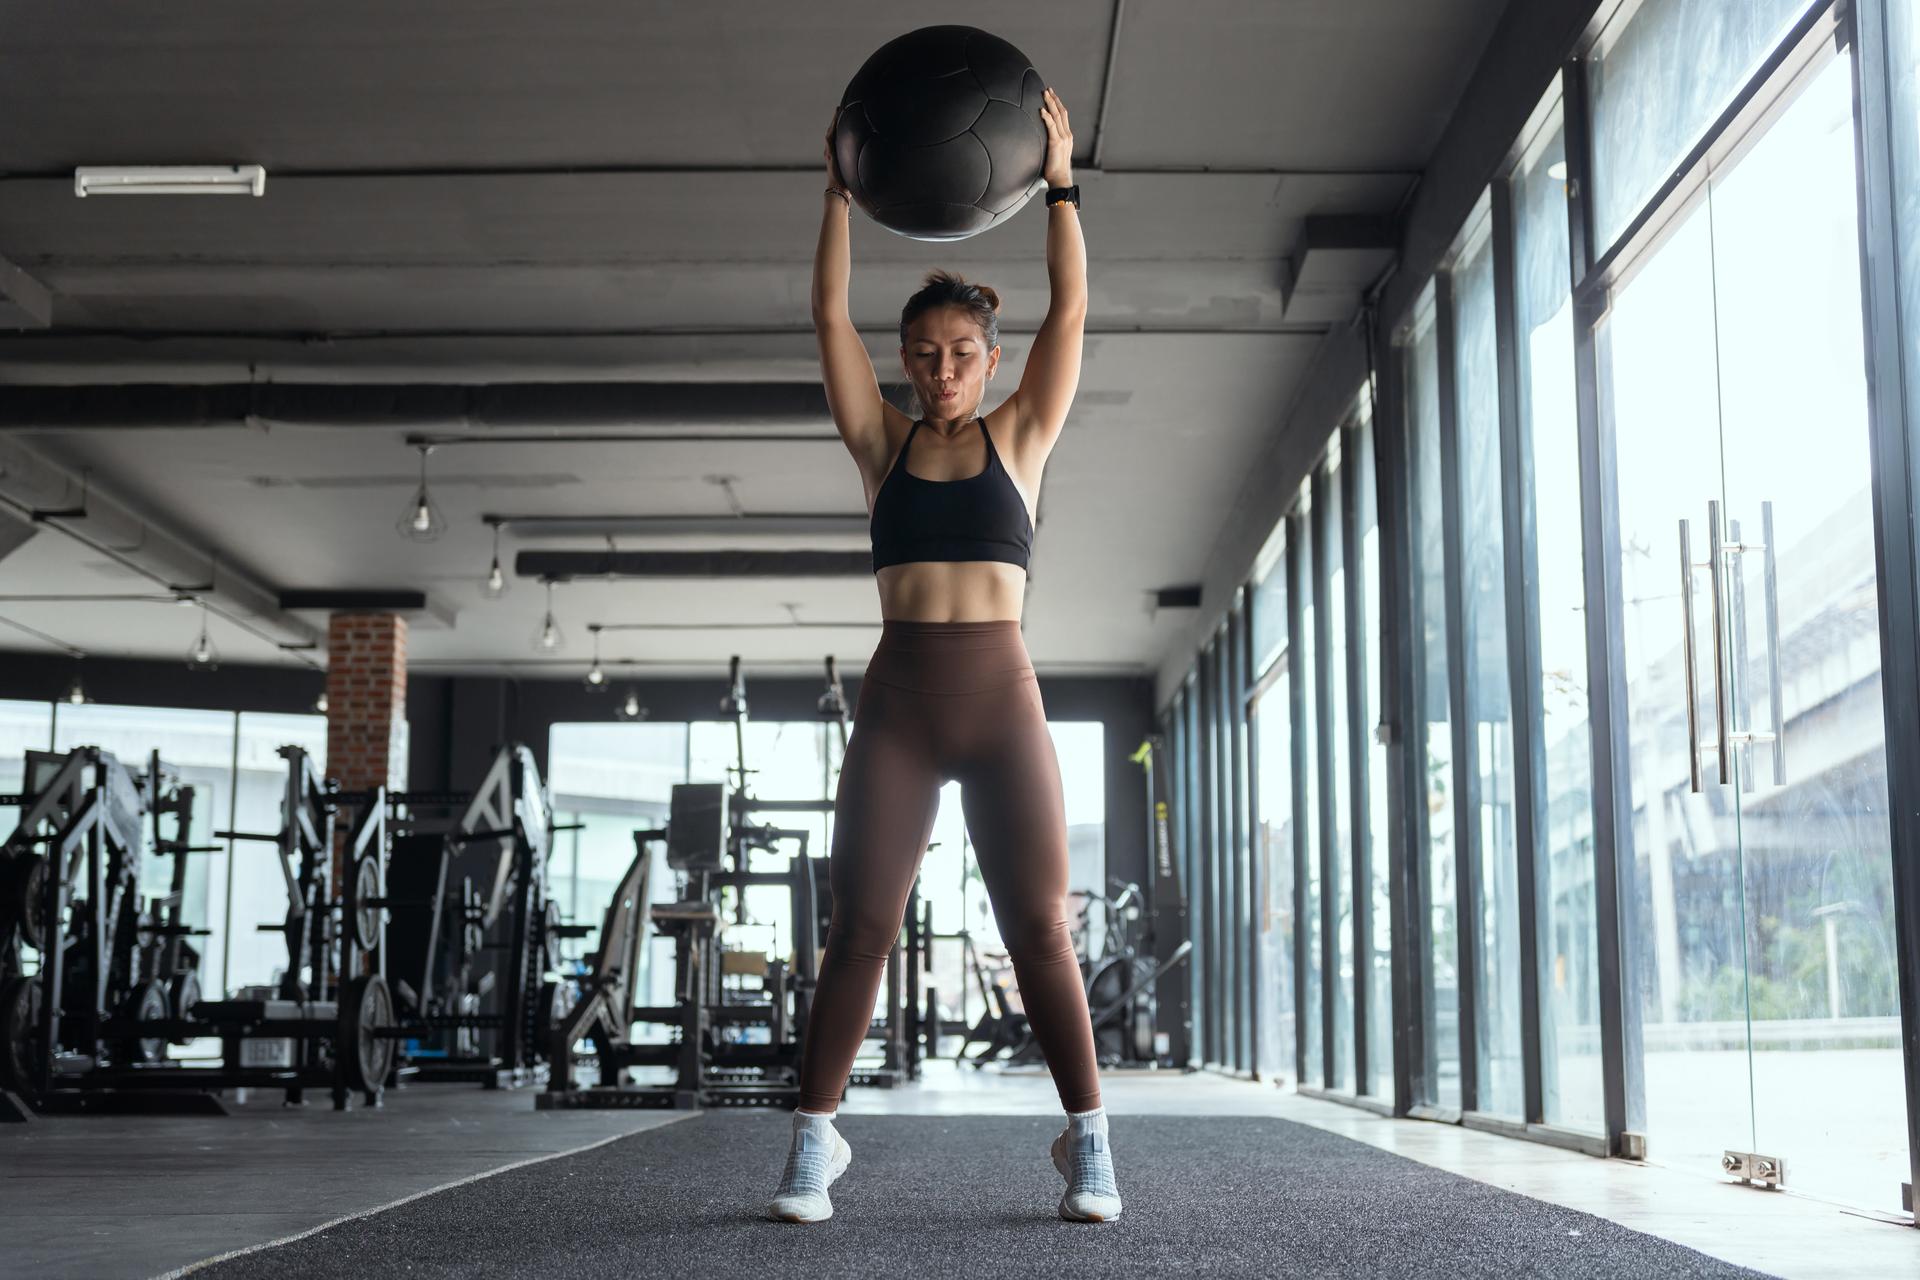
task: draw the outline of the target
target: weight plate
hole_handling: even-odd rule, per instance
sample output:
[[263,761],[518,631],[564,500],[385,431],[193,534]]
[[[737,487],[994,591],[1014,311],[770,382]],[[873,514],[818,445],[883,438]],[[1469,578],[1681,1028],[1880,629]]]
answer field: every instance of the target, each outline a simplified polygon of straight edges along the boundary
[[37,979],[16,975],[0,985],[0,1086],[24,1094],[31,1093],[32,1066],[41,1006],[40,989]]
[[[200,985],[196,973],[190,970],[173,977],[168,988],[168,1000],[173,1019],[178,1020],[190,1019],[202,996]],[[173,1041],[184,1046],[192,1037],[183,1036]]]
[[382,1090],[391,1072],[399,1041],[376,1033],[396,1025],[395,1010],[390,990],[383,976],[370,974],[354,978],[346,987],[340,1006],[339,1060],[349,1087],[357,1092],[374,1093]]
[[[144,1024],[167,1021],[171,1015],[168,993],[164,985],[156,980],[138,986],[121,1006],[121,1016]],[[121,1062],[153,1063],[164,1059],[166,1050],[166,1036],[137,1036],[118,1041],[116,1057]]]
[[[36,950],[44,950],[47,937],[45,896],[49,863],[45,856],[37,853],[30,853],[19,858],[13,874],[8,896],[13,922],[18,925],[22,939],[26,945]],[[0,918],[0,929],[9,921]]]
[[383,910],[371,901],[382,896],[380,868],[377,854],[369,853],[357,860],[347,888],[346,917],[354,943],[361,951],[373,951],[379,947]]
[[1143,1000],[1135,1006],[1132,1029],[1132,1055],[1135,1060],[1141,1062],[1153,1062],[1156,1058],[1154,1039],[1154,1020],[1152,1011]]

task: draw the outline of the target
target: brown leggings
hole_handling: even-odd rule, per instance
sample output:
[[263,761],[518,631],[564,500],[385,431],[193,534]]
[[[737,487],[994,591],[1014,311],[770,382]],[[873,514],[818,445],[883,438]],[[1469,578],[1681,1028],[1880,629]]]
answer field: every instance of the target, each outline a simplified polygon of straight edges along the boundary
[[940,786],[950,778],[961,782],[963,811],[996,919],[1014,967],[1027,1016],[1066,1110],[1084,1112],[1101,1106],[1093,1036],[1081,975],[1065,918],[1068,854],[1060,773],[1037,682],[1017,620],[937,623],[887,620],[862,684],[838,787],[829,874],[833,897],[832,919],[803,1046],[800,1107],[812,1111],[835,1111],[872,1016],[887,957],[897,943],[908,895],[932,831]]

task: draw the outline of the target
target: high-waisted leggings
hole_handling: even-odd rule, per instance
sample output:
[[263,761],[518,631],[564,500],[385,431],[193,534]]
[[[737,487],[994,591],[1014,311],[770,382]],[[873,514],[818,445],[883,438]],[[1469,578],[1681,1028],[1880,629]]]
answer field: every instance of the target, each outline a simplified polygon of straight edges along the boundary
[[897,942],[909,893],[930,838],[940,787],[949,779],[960,782],[964,817],[1028,1019],[1067,1111],[1087,1111],[1101,1106],[1094,1043],[1083,982],[1065,917],[1068,853],[1060,772],[1036,679],[1017,620],[936,623],[888,620],[862,683],[838,786],[830,862],[832,917],[802,1050],[800,1107],[812,1111],[835,1111],[871,1020],[887,959]]

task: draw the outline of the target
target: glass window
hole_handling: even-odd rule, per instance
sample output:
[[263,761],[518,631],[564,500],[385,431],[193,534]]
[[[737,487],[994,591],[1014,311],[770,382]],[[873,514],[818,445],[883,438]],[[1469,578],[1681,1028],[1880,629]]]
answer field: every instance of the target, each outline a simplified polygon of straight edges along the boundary
[[[1259,829],[1256,840],[1266,892],[1259,923],[1261,991],[1259,1070],[1263,1078],[1279,1081],[1292,1074],[1295,1064],[1295,1020],[1293,946],[1294,845],[1293,840],[1291,708],[1291,675],[1283,648],[1280,672],[1256,704],[1252,724],[1257,743]],[[1285,579],[1284,562],[1275,577]]]
[[1219,665],[1222,659],[1218,628],[1214,630],[1200,669],[1207,676],[1202,696],[1202,722],[1206,727],[1206,744],[1201,757],[1206,767],[1206,829],[1208,836],[1202,870],[1206,924],[1206,1007],[1209,1019],[1206,1058],[1213,1064],[1227,1060],[1227,978],[1227,939],[1221,927],[1221,873],[1227,864],[1227,803],[1220,795],[1227,772],[1227,761],[1221,746],[1221,701],[1219,694]]
[[1229,698],[1231,732],[1233,851],[1234,864],[1231,927],[1236,1012],[1233,1062],[1236,1070],[1252,1070],[1254,1049],[1254,931],[1253,916],[1254,868],[1252,862],[1253,833],[1250,828],[1251,781],[1248,770],[1249,739],[1246,706],[1247,685],[1244,675],[1249,645],[1247,613],[1244,605],[1236,608],[1230,630],[1232,659]]
[[1189,898],[1188,923],[1194,947],[1185,968],[1189,976],[1190,1060],[1204,1061],[1208,1019],[1205,964],[1209,948],[1205,910],[1202,844],[1200,733],[1201,684],[1197,669],[1188,677],[1182,698],[1183,736],[1186,746],[1183,757],[1187,867],[1186,882]]
[[1547,1122],[1597,1132],[1603,1128],[1593,857],[1585,597],[1565,166],[1565,140],[1556,98],[1514,176],[1517,355],[1524,483],[1528,498],[1525,598],[1538,636],[1539,666],[1529,674],[1534,700],[1537,783],[1544,807],[1536,819],[1536,896],[1544,1117]]
[[[591,926],[593,934],[568,946],[573,955],[587,955],[598,945],[598,931],[615,888],[636,857],[633,830],[662,826],[668,817],[672,785],[687,780],[688,726],[683,723],[587,723],[552,724],[549,733],[547,782],[558,824],[582,824],[582,830],[558,832],[549,866],[550,890],[570,921]],[[650,934],[642,958],[643,970],[635,983],[637,1004],[673,1004],[673,940]],[[649,902],[673,902],[679,895],[662,844],[654,843],[649,868]]]
[[1349,763],[1349,700],[1344,509],[1339,451],[1340,436],[1334,435],[1334,455],[1322,475],[1318,490],[1321,496],[1319,532],[1325,592],[1320,602],[1329,642],[1324,657],[1330,768],[1327,779],[1332,818],[1327,830],[1325,892],[1330,896],[1334,970],[1327,992],[1332,1003],[1334,1087],[1355,1093],[1354,992],[1355,988],[1352,853],[1352,778]]
[[1311,579],[1313,535],[1308,502],[1303,499],[1301,517],[1296,521],[1292,552],[1296,602],[1299,608],[1296,649],[1302,678],[1297,683],[1301,750],[1297,755],[1300,792],[1295,811],[1299,818],[1303,880],[1301,928],[1304,980],[1303,1084],[1324,1085],[1322,986],[1323,974],[1322,858],[1320,845],[1318,740],[1316,731],[1318,698],[1315,676],[1315,592],[1306,588]]
[[1287,604],[1285,563],[1286,523],[1284,519],[1277,525],[1255,562],[1251,588],[1253,677],[1259,679],[1284,648],[1287,623]]
[[[1064,798],[1069,852],[1069,890],[1106,891],[1105,804],[1104,783],[1105,755],[1103,723],[1095,721],[1047,721],[1059,763]],[[1087,954],[1101,954],[1109,924],[1098,907],[1087,913]],[[931,894],[928,878],[923,867],[922,893]],[[953,808],[959,808],[957,794]],[[1143,893],[1151,886],[1141,885]]]
[[1616,239],[1809,4],[1809,0],[1648,0],[1623,5],[1593,50],[1591,64],[1596,242],[1602,251]]
[[0,792],[17,793],[23,780],[24,754],[27,750],[49,750],[52,742],[53,703],[43,701],[0,700]]
[[1897,202],[1896,223],[1899,293],[1906,347],[1907,429],[1920,425],[1920,0],[1891,0],[1887,7],[1892,108],[1891,137],[1893,188]]
[[1227,689],[1231,680],[1229,627],[1224,622],[1216,632],[1211,654],[1212,770],[1212,812],[1216,824],[1211,850],[1212,884],[1210,897],[1214,948],[1213,990],[1216,1032],[1214,1060],[1223,1065],[1232,1066],[1238,1027],[1232,922],[1233,880],[1235,870],[1232,822],[1232,731]]
[[1420,834],[1418,867],[1426,938],[1420,949],[1424,1057],[1419,1094],[1422,1103],[1458,1108],[1461,1102],[1459,1046],[1454,817],[1454,777],[1445,577],[1439,364],[1433,297],[1430,289],[1416,313],[1404,357],[1414,534],[1412,573],[1417,653],[1418,714],[1411,739],[1423,756],[1424,800],[1413,813]]
[[1467,713],[1477,789],[1471,850],[1477,861],[1476,1053],[1479,1111],[1518,1117],[1524,1108],[1520,1007],[1519,918],[1513,775],[1513,733],[1508,666],[1500,434],[1492,242],[1484,220],[1454,268],[1455,336],[1454,367],[1459,451],[1462,627],[1467,656]]
[[1362,861],[1367,870],[1367,892],[1371,894],[1366,959],[1360,967],[1360,978],[1367,983],[1367,1092],[1386,1099],[1392,1096],[1393,1072],[1390,881],[1388,863],[1386,745],[1371,729],[1379,721],[1382,685],[1380,544],[1373,431],[1370,400],[1362,402],[1365,415],[1354,435],[1357,442],[1355,500],[1361,579],[1360,641],[1364,647],[1364,675],[1361,692],[1361,722],[1355,727],[1365,740],[1366,827],[1360,832]]

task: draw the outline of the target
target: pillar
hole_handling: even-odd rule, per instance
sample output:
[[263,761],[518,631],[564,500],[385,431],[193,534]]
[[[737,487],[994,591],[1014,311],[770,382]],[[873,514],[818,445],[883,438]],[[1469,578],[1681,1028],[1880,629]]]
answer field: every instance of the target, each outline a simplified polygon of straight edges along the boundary
[[334,613],[329,619],[327,684],[327,774],[339,780],[344,790],[359,790],[379,786],[402,791],[407,785],[408,741],[406,711],[407,622],[400,616],[387,613]]

